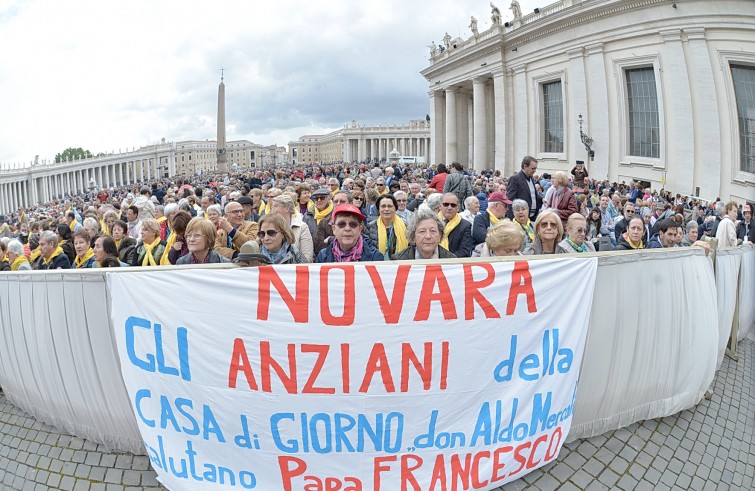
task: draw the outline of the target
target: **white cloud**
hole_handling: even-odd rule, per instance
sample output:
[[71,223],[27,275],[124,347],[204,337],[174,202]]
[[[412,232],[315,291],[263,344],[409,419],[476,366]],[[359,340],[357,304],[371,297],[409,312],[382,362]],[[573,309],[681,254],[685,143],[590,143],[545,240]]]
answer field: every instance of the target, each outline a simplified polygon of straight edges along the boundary
[[[358,2],[343,0],[311,2],[284,0],[273,2],[224,1],[140,1],[122,2],[33,0],[6,4],[0,10],[0,163],[31,161],[35,155],[48,159],[69,146],[86,148],[94,152],[117,150],[156,142],[164,137],[171,140],[214,138],[219,68],[226,67],[226,114],[229,140],[246,139],[265,144],[284,144],[306,133],[328,131],[354,119],[368,123],[401,123],[428,113],[427,83],[418,72],[427,66],[429,40],[440,41],[446,30],[453,36],[468,36],[470,15],[477,17],[481,31],[490,26],[488,1],[460,2],[441,0]],[[526,0],[520,2],[526,14],[537,2]],[[511,17],[508,5],[500,4],[505,19]]]

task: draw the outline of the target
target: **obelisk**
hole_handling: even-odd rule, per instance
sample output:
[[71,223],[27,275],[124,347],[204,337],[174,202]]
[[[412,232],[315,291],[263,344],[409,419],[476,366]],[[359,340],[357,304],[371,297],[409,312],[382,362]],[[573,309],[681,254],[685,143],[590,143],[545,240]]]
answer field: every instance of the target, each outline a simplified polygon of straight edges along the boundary
[[225,93],[223,69],[221,69],[221,81],[219,85],[218,94],[217,132],[217,171],[220,173],[228,173],[228,166],[226,148],[225,112]]

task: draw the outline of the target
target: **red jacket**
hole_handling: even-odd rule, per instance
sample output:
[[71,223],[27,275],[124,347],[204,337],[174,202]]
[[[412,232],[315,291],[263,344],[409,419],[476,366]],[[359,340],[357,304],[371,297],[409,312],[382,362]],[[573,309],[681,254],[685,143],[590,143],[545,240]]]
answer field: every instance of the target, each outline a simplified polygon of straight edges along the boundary
[[575,197],[573,193],[570,189],[565,187],[563,190],[563,194],[557,196],[558,190],[551,198],[551,208],[559,215],[565,230],[568,219],[571,214],[578,213],[579,211],[578,205]]

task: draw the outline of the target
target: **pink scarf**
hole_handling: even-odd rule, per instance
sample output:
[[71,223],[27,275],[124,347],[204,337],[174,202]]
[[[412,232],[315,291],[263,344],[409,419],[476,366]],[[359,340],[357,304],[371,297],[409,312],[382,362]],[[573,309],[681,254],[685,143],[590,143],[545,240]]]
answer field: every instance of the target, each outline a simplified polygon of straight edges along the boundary
[[334,258],[336,262],[358,262],[361,258],[363,250],[363,238],[364,237],[360,236],[356,245],[347,253],[346,253],[341,250],[337,241],[334,242],[332,250]]

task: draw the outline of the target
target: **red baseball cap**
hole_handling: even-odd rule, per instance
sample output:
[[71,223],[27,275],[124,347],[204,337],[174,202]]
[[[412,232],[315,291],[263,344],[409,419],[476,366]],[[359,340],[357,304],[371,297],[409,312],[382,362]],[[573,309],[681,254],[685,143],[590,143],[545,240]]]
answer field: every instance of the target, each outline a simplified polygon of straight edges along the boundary
[[492,193],[488,196],[488,201],[489,203],[498,202],[502,202],[510,205],[512,202],[503,192],[497,191]]
[[359,217],[362,221],[366,218],[361,212],[359,208],[352,204],[342,204],[337,206],[334,210],[332,216],[332,220],[335,221],[337,215],[345,213],[355,215]]

